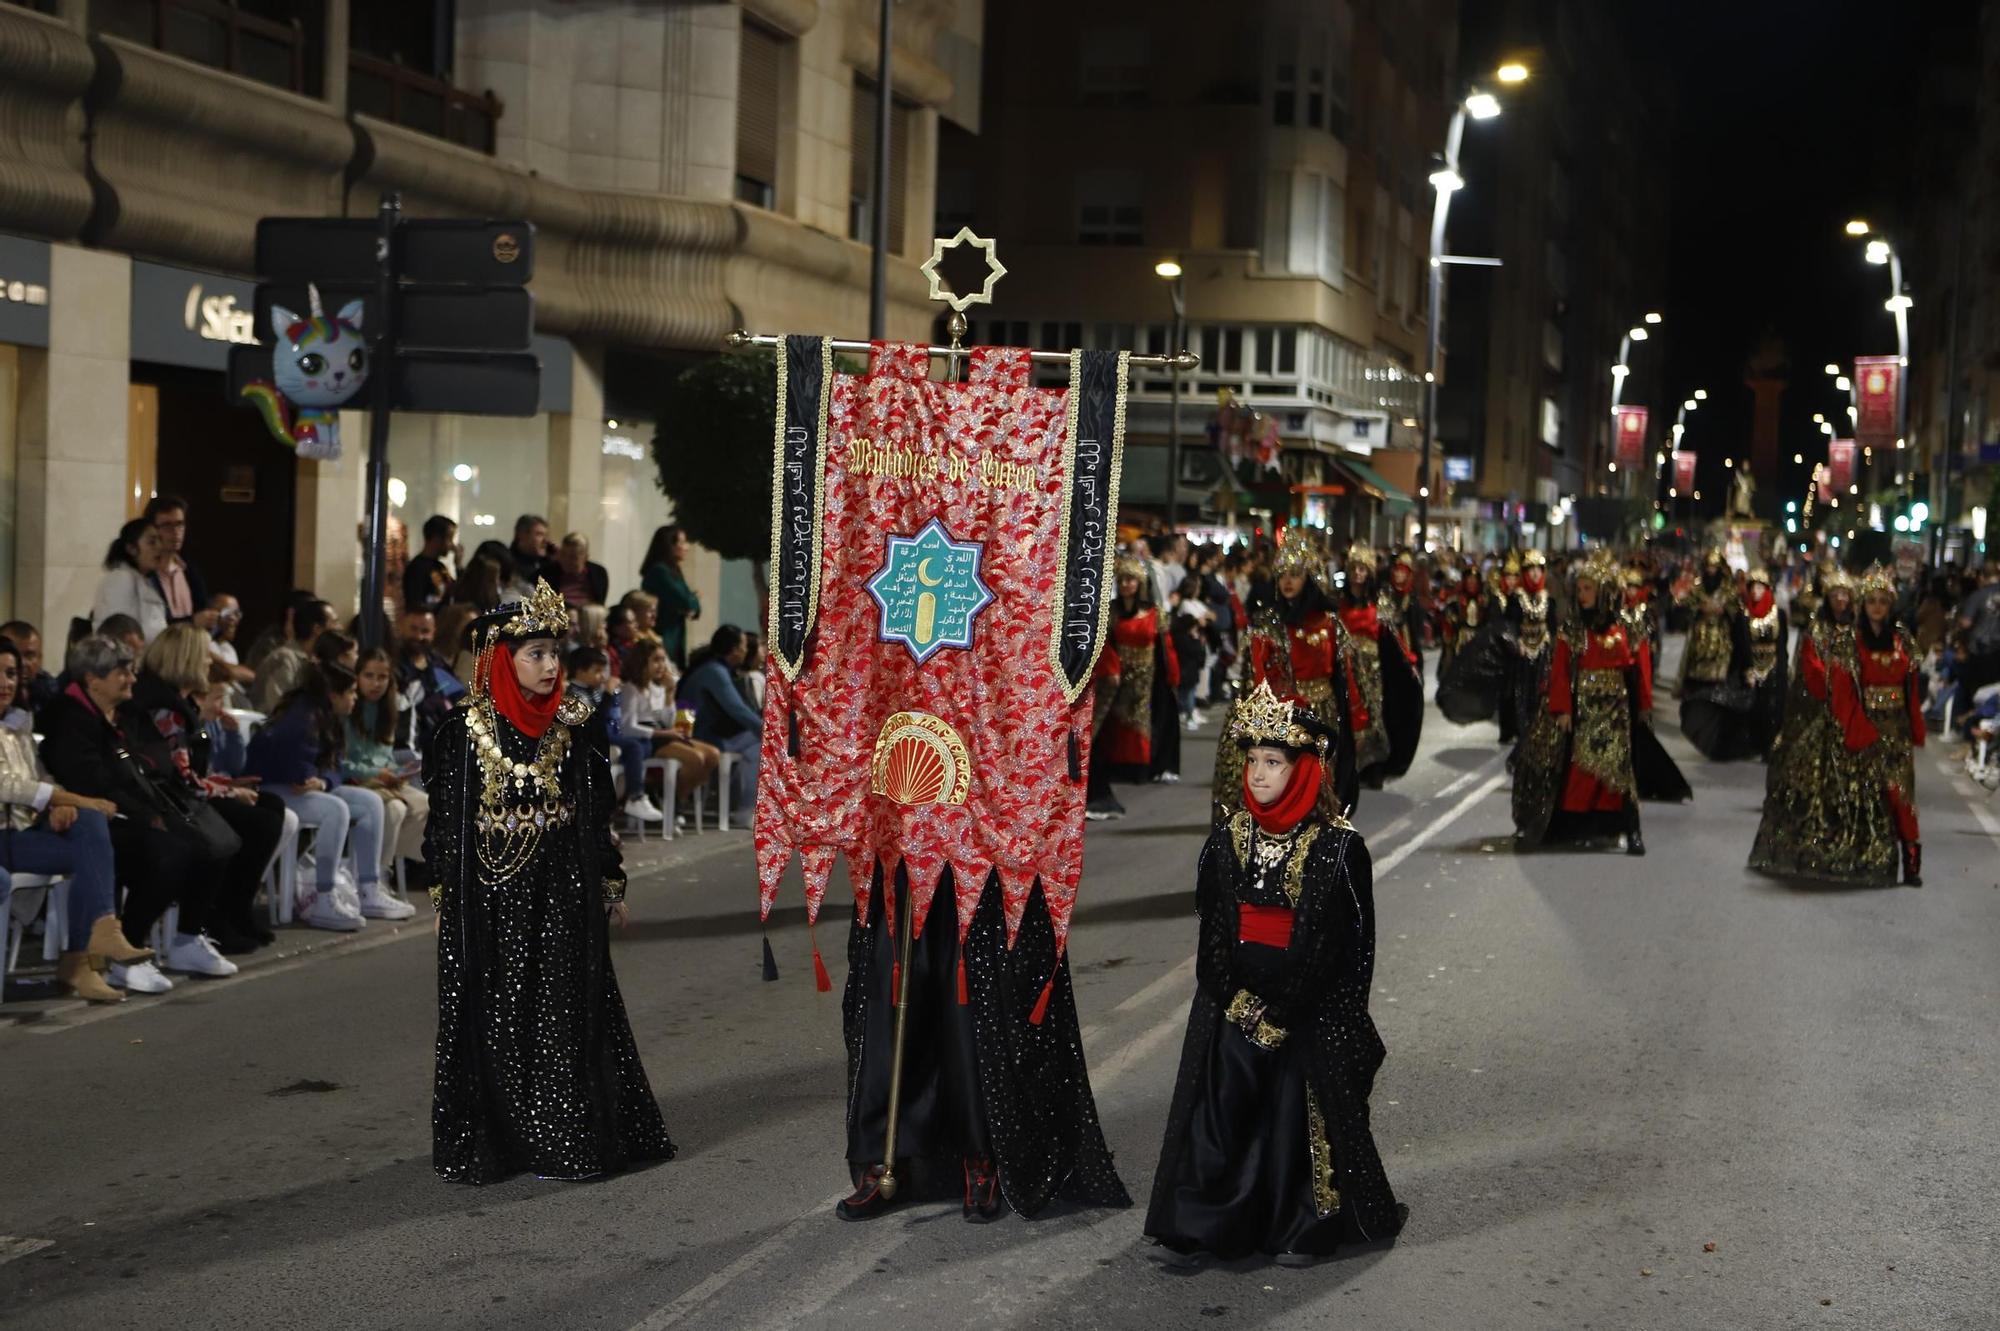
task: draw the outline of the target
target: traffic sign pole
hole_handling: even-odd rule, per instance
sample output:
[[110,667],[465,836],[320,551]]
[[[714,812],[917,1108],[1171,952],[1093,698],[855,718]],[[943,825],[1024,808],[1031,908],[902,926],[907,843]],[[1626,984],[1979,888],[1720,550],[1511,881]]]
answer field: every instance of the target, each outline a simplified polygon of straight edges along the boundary
[[400,194],[392,191],[381,198],[375,236],[376,294],[372,313],[369,442],[365,476],[367,524],[360,623],[362,644],[370,648],[386,644],[384,605],[389,473],[388,453],[395,387],[392,349],[396,346],[397,232],[400,219]]

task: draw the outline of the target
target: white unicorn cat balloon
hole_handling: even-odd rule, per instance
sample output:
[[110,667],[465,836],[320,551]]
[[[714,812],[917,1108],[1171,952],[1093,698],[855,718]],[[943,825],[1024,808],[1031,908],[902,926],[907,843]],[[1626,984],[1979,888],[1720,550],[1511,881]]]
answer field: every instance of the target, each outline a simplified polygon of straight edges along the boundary
[[362,333],[363,303],[356,299],[329,320],[320,308],[317,288],[308,288],[313,313],[303,318],[280,306],[272,307],[271,323],[278,342],[273,349],[273,380],[248,383],[240,392],[257,406],[274,436],[304,457],[330,461],[340,456],[338,409],[357,397],[369,374],[369,353]]

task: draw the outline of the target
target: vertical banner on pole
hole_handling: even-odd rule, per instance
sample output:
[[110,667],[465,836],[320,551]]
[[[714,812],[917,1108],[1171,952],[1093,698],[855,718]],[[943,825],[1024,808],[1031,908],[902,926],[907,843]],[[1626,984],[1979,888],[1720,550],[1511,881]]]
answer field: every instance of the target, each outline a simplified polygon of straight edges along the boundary
[[1855,461],[1857,441],[1853,439],[1835,439],[1829,442],[1829,460],[1821,490],[1823,499],[1836,499],[1847,494],[1854,483]]
[[1615,460],[1620,469],[1635,471],[1643,466],[1646,448],[1646,436],[1648,420],[1648,408],[1641,406],[1620,406],[1615,409]]
[[1691,495],[1695,484],[1697,453],[1691,450],[1676,450],[1673,454],[1674,488],[1684,495]]
[[1854,437],[1865,447],[1873,449],[1893,448],[1897,435],[1897,403],[1901,367],[1897,356],[1856,357],[1855,364],[1855,382],[1858,412]]

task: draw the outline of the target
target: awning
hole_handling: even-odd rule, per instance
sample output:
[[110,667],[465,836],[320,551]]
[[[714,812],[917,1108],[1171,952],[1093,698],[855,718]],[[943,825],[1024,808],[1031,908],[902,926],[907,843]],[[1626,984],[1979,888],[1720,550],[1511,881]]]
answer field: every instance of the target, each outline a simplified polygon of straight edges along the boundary
[[1350,475],[1362,493],[1381,502],[1386,515],[1399,516],[1413,512],[1415,507],[1413,498],[1395,486],[1365,462],[1351,455],[1344,455],[1327,459],[1333,468]]

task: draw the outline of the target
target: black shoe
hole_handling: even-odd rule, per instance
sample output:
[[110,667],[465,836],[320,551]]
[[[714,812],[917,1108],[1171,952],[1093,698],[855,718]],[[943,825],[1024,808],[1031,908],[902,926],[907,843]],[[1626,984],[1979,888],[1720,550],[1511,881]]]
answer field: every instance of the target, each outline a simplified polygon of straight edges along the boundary
[[1921,868],[1922,856],[1920,842],[1904,842],[1903,847],[1903,881],[1905,886],[1922,887]]
[[215,922],[205,931],[218,950],[225,956],[240,956],[256,951],[262,944],[255,939],[240,931],[228,922]]
[[1625,853],[1632,856],[1642,856],[1647,854],[1641,833],[1636,829],[1627,833]]
[[1208,1253],[1197,1247],[1183,1247],[1174,1243],[1157,1242],[1157,1258],[1164,1265],[1176,1269],[1190,1270],[1204,1265],[1208,1258]]
[[253,941],[258,946],[264,946],[275,942],[276,935],[253,909],[247,909],[232,917],[229,923],[231,931]]
[[852,1194],[836,1204],[836,1216],[845,1221],[861,1221],[877,1218],[891,1209],[891,1199],[884,1195],[881,1186],[885,1169],[878,1165],[870,1168]]
[[1286,1252],[1273,1255],[1272,1260],[1276,1266],[1298,1269],[1310,1268],[1328,1259],[1326,1255],[1307,1253]]

